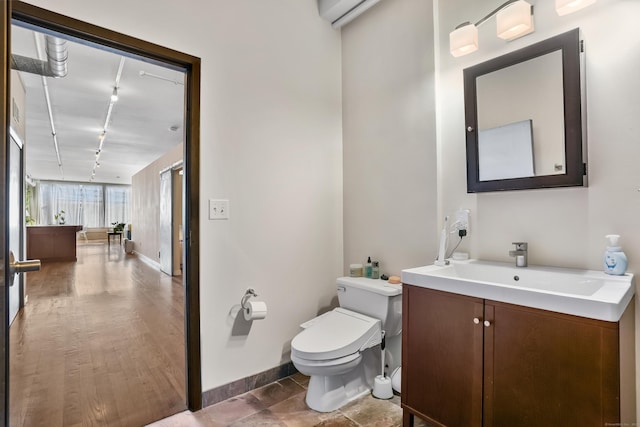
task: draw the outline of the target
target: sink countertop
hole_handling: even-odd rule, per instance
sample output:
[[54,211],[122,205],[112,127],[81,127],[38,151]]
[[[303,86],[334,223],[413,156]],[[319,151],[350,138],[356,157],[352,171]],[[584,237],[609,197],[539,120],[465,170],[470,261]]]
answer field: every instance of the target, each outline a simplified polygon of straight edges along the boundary
[[510,263],[489,262],[474,260],[467,261],[453,261],[447,266],[438,266],[432,265],[402,270],[401,276],[402,283],[443,291],[573,315],[595,319],[615,322],[619,321],[635,292],[633,273],[620,276],[612,276],[599,271],[537,266],[517,268]]

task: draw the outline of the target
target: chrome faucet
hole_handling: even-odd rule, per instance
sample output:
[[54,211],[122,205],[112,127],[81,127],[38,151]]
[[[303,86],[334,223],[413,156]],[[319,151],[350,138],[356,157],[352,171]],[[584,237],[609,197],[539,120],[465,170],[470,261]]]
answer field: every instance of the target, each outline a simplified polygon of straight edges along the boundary
[[509,255],[515,258],[516,263],[516,267],[527,267],[528,263],[528,242],[513,242],[513,245],[515,245],[515,250],[509,251]]

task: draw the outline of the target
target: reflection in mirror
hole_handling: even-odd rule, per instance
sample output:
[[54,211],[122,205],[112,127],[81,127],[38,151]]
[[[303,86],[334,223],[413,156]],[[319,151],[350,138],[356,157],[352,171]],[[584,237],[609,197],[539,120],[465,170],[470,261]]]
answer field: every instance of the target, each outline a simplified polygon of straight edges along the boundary
[[[514,152],[524,146],[531,148],[530,142],[533,138],[533,163],[536,176],[564,173],[564,136],[562,62],[561,51],[557,51],[483,75],[476,79],[477,91],[479,145],[487,128],[501,128],[510,123],[527,121],[531,123],[531,133],[492,133],[492,137],[502,136],[511,138]],[[485,171],[480,163],[480,176],[492,176],[488,179],[499,179],[532,176],[535,174],[507,175],[502,176],[494,171]],[[530,140],[519,140],[518,137]]]
[[580,57],[579,29],[571,31],[466,69],[464,71],[465,95],[465,111],[467,126],[467,170],[468,192],[476,192],[584,185],[585,166],[583,156]]
[[532,133],[532,120],[525,120],[479,131],[478,142],[479,170],[479,180],[484,181],[499,179],[527,177],[534,176],[534,161]]

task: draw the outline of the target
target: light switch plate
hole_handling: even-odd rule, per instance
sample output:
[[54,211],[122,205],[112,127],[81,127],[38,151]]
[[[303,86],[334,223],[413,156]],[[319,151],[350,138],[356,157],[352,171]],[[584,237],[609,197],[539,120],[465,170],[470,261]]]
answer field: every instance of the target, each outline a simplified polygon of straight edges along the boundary
[[229,200],[225,199],[209,199],[209,220],[223,220],[229,219]]

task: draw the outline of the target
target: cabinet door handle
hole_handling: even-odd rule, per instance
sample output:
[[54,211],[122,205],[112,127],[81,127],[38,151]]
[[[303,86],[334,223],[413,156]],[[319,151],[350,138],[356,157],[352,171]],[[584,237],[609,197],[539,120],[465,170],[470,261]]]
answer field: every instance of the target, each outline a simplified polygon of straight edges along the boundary
[[473,320],[474,324],[480,324],[480,319],[477,317],[476,316]]
[[487,320],[484,321],[484,326],[487,327],[489,327],[491,324],[491,322]]

